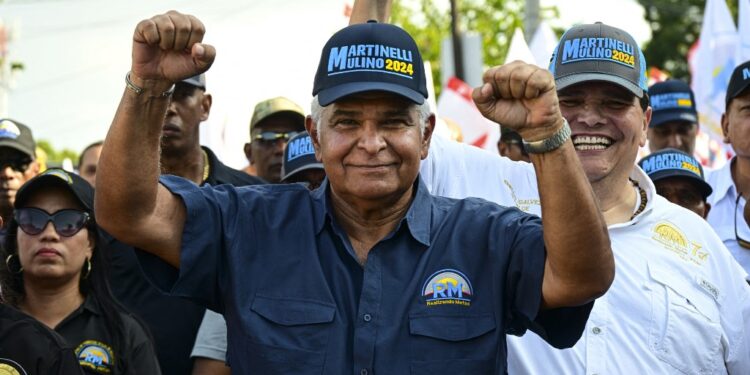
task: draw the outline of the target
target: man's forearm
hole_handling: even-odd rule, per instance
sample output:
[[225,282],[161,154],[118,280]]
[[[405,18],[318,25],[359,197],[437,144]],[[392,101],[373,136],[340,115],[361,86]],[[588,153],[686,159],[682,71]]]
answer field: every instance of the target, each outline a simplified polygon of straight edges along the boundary
[[[138,94],[126,88],[104,144],[97,173],[97,182],[96,207],[100,225],[116,236],[143,217],[154,211],[158,186],[159,168],[159,146],[162,124],[169,101],[169,97],[152,97],[149,92]],[[161,90],[165,85],[160,85],[153,90]]]
[[541,202],[545,244],[547,251],[544,290],[544,307],[549,308],[585,303],[606,291],[614,278],[614,266],[606,224],[598,206],[598,201],[586,177],[571,141],[552,151],[541,154],[531,154],[531,159],[536,171]]

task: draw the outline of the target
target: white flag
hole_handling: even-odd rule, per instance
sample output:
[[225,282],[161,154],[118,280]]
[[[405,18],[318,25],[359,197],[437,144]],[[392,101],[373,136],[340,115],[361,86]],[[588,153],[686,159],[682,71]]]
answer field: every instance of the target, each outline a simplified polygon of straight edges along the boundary
[[559,39],[552,29],[545,21],[541,21],[538,26],[533,36],[529,45],[531,51],[536,61],[538,66],[548,69],[552,54],[554,50],[559,42]]
[[715,139],[722,139],[720,120],[725,106],[725,96],[728,83],[736,63],[736,51],[738,44],[737,30],[730,12],[724,0],[708,0],[706,5],[701,33],[697,49],[690,62],[692,77],[692,87],[695,94],[700,123],[703,131]]
[[531,64],[537,64],[537,63],[528,45],[525,40],[523,32],[520,28],[516,28],[510,43],[508,51],[506,56],[505,63],[509,63],[513,61],[518,60]]
[[737,65],[750,60],[750,0],[739,0],[739,14],[738,18],[739,40],[740,45],[737,51],[737,60],[736,58]]

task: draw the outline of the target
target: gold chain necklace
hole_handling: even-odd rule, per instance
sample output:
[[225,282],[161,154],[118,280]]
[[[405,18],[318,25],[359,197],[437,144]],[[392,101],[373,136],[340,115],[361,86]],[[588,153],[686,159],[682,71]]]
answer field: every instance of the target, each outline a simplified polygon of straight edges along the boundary
[[639,183],[633,179],[629,179],[635,188],[636,187],[639,193],[640,197],[640,202],[639,206],[633,215],[631,216],[630,220],[632,220],[638,215],[643,212],[647,204],[648,200],[647,195],[644,189],[640,187]]
[[204,182],[208,179],[210,171],[209,159],[207,153],[204,149],[200,149],[202,150],[203,160],[203,175],[202,182]]

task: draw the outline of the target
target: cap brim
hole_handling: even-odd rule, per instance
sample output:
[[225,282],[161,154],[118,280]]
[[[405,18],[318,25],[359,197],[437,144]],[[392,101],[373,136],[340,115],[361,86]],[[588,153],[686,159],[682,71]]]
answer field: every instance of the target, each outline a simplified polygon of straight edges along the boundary
[[670,178],[679,178],[686,179],[695,184],[698,188],[702,195],[704,199],[711,195],[712,191],[712,187],[704,180],[695,175],[690,173],[672,169],[670,170],[665,170],[654,173],[648,176],[655,182],[663,179]]
[[32,160],[36,160],[35,152],[24,147],[17,142],[17,141],[6,138],[0,140],[0,147],[7,147],[12,148],[19,151],[26,155],[30,156]]
[[338,85],[318,92],[318,100],[321,106],[326,106],[344,97],[354,94],[373,91],[382,91],[392,93],[403,97],[417,104],[423,104],[425,100],[424,96],[417,91],[410,89],[398,84],[379,82],[352,82]]
[[282,182],[286,182],[289,178],[300,172],[307,170],[314,169],[319,169],[324,170],[324,167],[322,163],[310,163],[312,164],[307,164],[296,169],[295,169],[287,174],[282,178]]
[[601,81],[614,83],[630,91],[638,98],[642,98],[644,93],[643,89],[637,85],[621,77],[607,74],[592,72],[585,72],[583,73],[579,73],[567,75],[556,79],[555,81],[557,90],[561,90],[570,86],[581,83],[595,81]]
[[652,118],[649,127],[654,127],[658,126],[667,122],[678,121],[688,122],[690,123],[697,124],[698,122],[697,116],[693,113],[688,111],[675,111],[666,110],[664,111],[652,111]]

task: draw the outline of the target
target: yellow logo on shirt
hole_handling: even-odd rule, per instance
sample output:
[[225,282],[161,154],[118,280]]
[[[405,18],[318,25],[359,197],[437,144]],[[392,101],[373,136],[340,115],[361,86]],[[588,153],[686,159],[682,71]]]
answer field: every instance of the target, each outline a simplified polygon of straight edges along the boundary
[[469,280],[462,272],[452,269],[443,269],[432,274],[425,283],[422,289],[422,295],[425,299],[428,307],[443,305],[451,305],[470,306],[473,294],[473,290]]
[[708,253],[702,249],[703,246],[695,242],[689,240],[685,234],[678,228],[672,224],[667,222],[660,222],[655,225],[653,229],[654,234],[652,238],[663,245],[668,250],[676,254],[682,259],[686,261],[701,265],[708,259]]
[[12,360],[3,358],[0,358],[0,375],[24,375],[28,374],[19,364]]
[[75,353],[82,368],[87,368],[105,374],[111,374],[114,367],[114,356],[111,347],[98,341],[92,340],[87,340],[83,342],[76,348]]
[[530,213],[530,209],[532,205],[540,206],[540,199],[520,199],[516,196],[514,187],[512,185],[508,180],[504,180],[504,182],[510,191],[512,198],[515,202],[515,206],[520,210],[527,213]]

